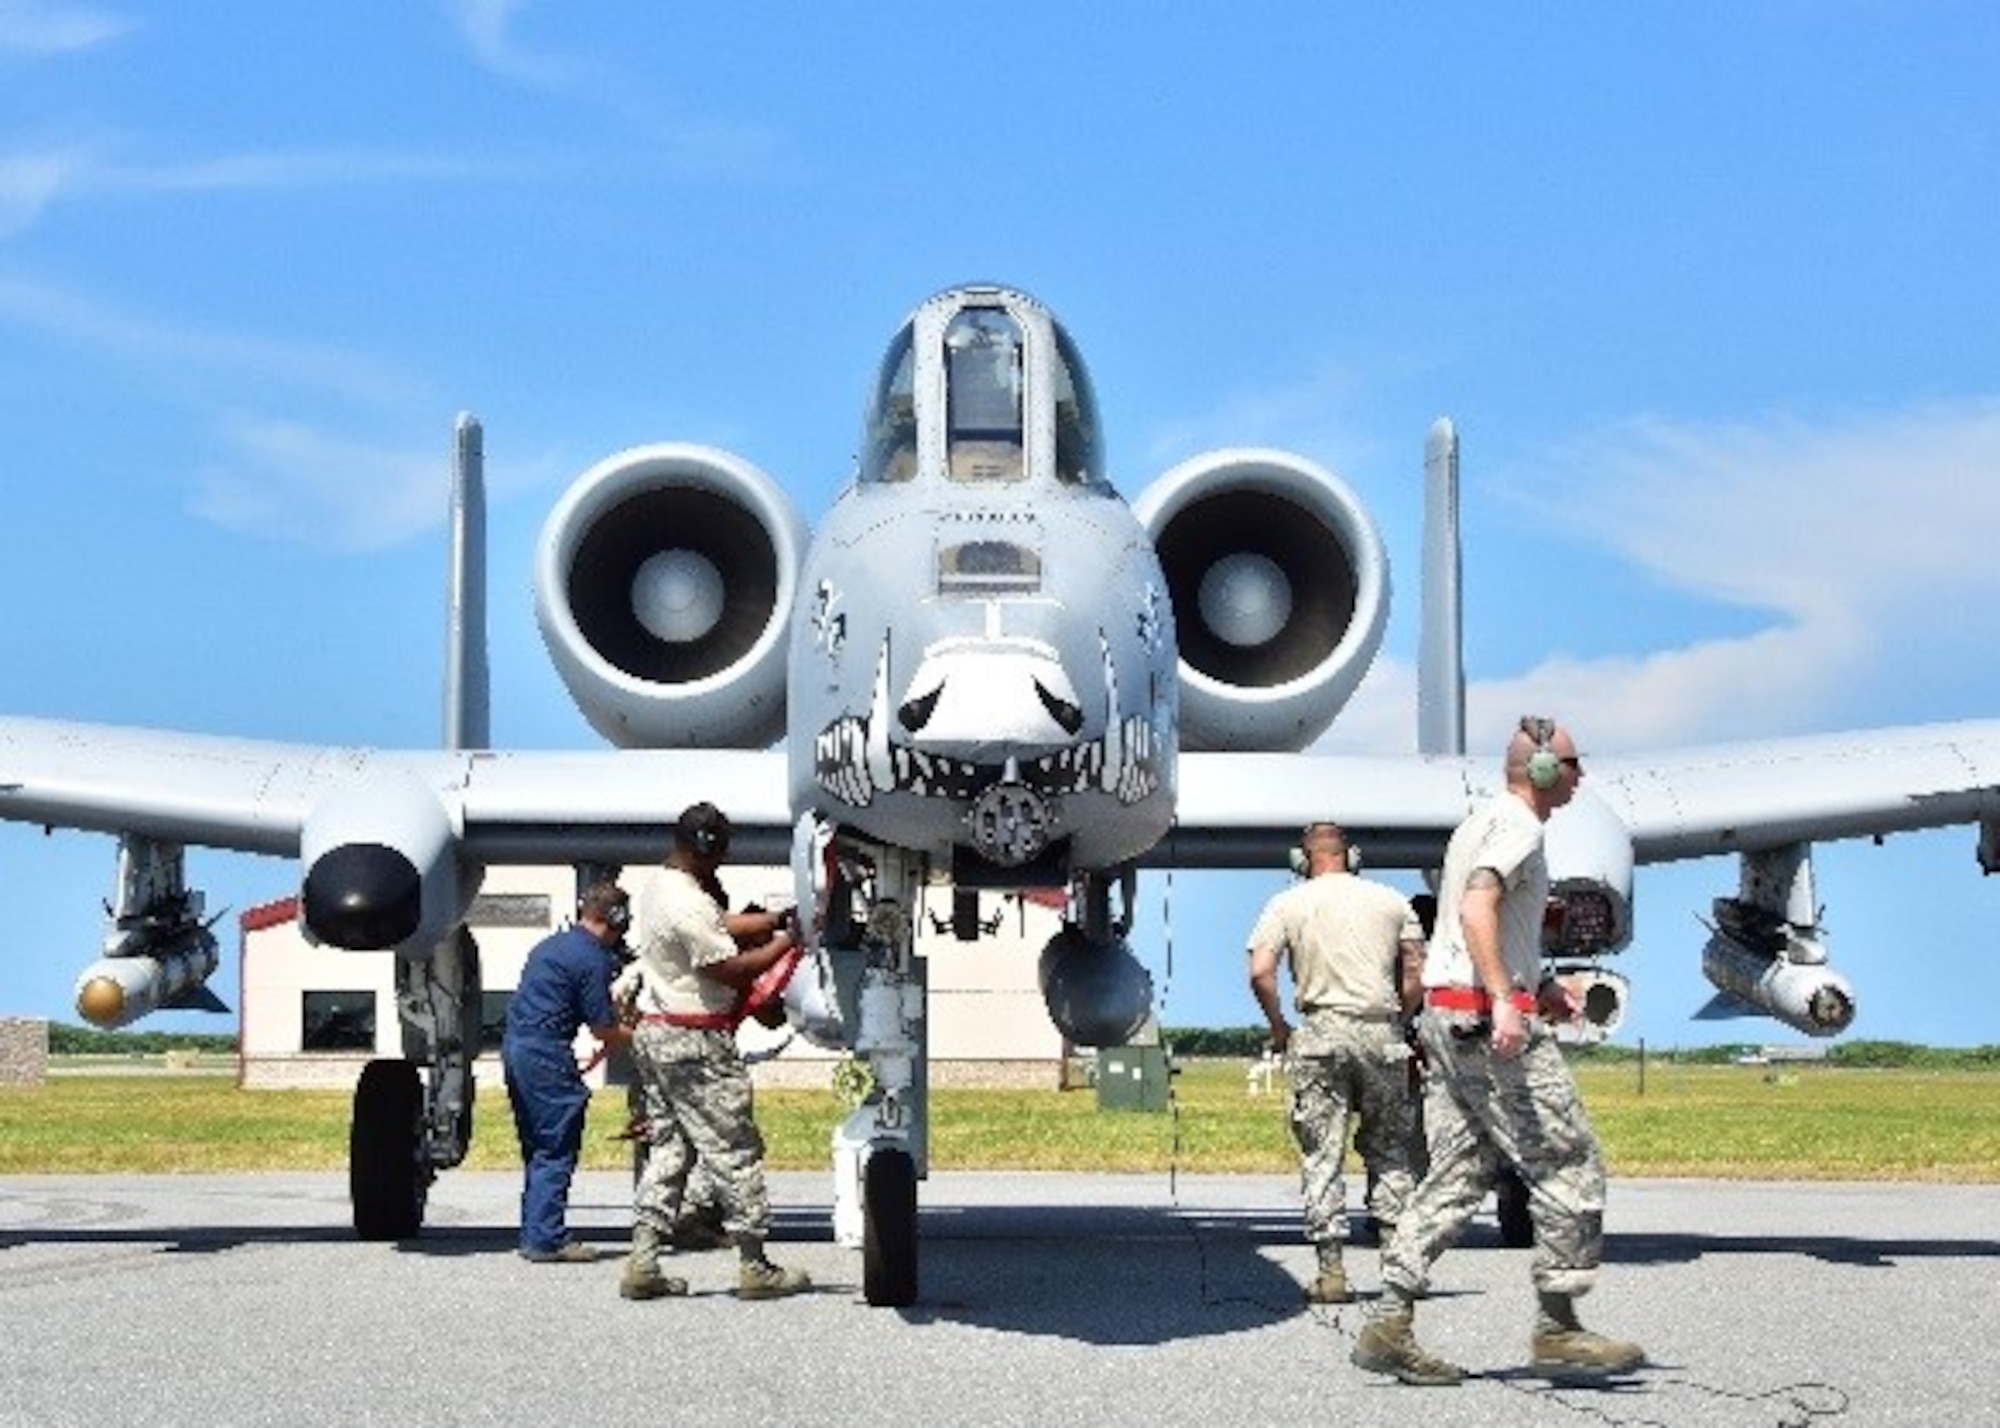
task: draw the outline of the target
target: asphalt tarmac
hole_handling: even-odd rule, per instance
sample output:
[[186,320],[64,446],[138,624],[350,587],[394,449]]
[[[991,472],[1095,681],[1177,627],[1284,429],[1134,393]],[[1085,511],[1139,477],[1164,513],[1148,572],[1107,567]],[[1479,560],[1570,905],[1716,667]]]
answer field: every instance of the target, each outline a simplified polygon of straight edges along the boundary
[[[690,1298],[628,1304],[614,1289],[630,1219],[627,1176],[583,1174],[572,1199],[572,1229],[608,1255],[595,1265],[530,1265],[515,1256],[516,1175],[448,1172],[436,1185],[424,1236],[400,1245],[354,1241],[340,1174],[0,1178],[0,1426],[624,1423],[963,1425],[1384,1424],[1842,1428],[2000,1422],[1993,1375],[2000,1362],[2000,1187],[1650,1181],[1613,1184],[1603,1283],[1582,1305],[1587,1324],[1647,1346],[1650,1365],[1604,1386],[1554,1385],[1527,1372],[1528,1252],[1502,1249],[1487,1215],[1443,1259],[1418,1324],[1427,1346],[1476,1372],[1457,1389],[1412,1389],[1352,1368],[1346,1357],[1362,1310],[1308,1308],[1298,1288],[1311,1269],[1290,1177],[939,1174],[922,1186],[920,1302],[908,1310],[871,1309],[861,1300],[859,1255],[831,1244],[828,1176],[776,1175],[774,1259],[810,1270],[816,1292],[784,1302],[738,1303],[730,1252],[680,1256]],[[1375,1285],[1374,1251],[1352,1249],[1350,1268],[1365,1290]]]

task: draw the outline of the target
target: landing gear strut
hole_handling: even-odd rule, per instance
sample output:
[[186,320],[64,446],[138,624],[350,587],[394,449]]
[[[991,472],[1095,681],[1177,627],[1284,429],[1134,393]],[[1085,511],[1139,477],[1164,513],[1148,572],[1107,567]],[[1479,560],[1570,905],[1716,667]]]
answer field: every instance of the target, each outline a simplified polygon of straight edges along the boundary
[[430,1186],[439,1171],[460,1164],[469,1149],[473,1125],[474,1086],[471,1063],[479,1048],[481,988],[477,946],[470,932],[461,925],[427,960],[397,959],[398,1003],[405,1057],[370,1060],[356,1085],[349,1145],[349,1183],[353,1222],[357,1237],[366,1240],[398,1240],[415,1236],[421,1229]]
[[[885,847],[853,861],[835,902],[859,899],[866,914],[855,921],[865,965],[859,982],[853,1051],[866,1065],[867,1098],[833,1131],[835,1173],[834,1235],[837,1242],[862,1251],[864,1298],[874,1306],[903,1307],[915,1302],[918,1290],[917,1182],[924,1177],[927,1158],[927,1113],[923,1062],[925,1054],[924,981],[915,953],[912,911],[922,872],[915,856]],[[830,929],[848,925],[846,908],[832,909],[824,924]]]

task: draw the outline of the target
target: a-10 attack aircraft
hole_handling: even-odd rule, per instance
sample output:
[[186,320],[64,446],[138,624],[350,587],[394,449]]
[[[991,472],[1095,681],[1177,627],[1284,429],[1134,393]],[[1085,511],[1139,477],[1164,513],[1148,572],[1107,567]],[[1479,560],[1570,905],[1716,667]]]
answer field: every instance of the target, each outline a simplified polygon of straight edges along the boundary
[[[546,646],[577,705],[615,749],[559,754],[488,749],[480,430],[460,420],[443,746],[435,751],[313,747],[61,722],[0,718],[0,819],[116,834],[119,871],[106,946],[78,980],[78,1011],[99,1026],[120,1026],[158,1006],[201,1004],[218,953],[183,858],[190,844],[298,858],[305,933],[336,948],[394,950],[405,1058],[370,1062],[354,1096],[350,1175],[355,1229],[369,1239],[416,1234],[433,1178],[467,1153],[480,997],[478,953],[464,920],[487,865],[572,865],[578,878],[659,860],[683,805],[709,798],[734,820],[733,862],[790,862],[812,958],[787,994],[795,1025],[866,1062],[873,1091],[834,1135],[836,1239],[862,1250],[864,1297],[904,1305],[917,1296],[917,1196],[927,1157],[924,989],[912,934],[920,897],[949,898],[958,937],[977,938],[982,891],[1061,890],[1068,913],[1038,965],[1050,1017],[1072,1044],[1114,1046],[1136,1035],[1151,1013],[1151,980],[1127,944],[1139,867],[1278,867],[1307,821],[1337,818],[1380,868],[1435,870],[1450,829],[1498,784],[1498,755],[1464,756],[1455,434],[1440,421],[1428,444],[1418,756],[1340,757],[1302,753],[1337,717],[1374,658],[1389,610],[1389,568],[1374,522],[1342,480],[1307,459],[1266,448],[1215,451],[1166,471],[1129,506],[1111,486],[1088,374],[1066,330],[1032,297],[999,286],[962,286],[925,301],[893,337],[867,401],[858,473],[812,537],[782,489],[748,461],[700,445],[652,445],[611,456],[579,477],[548,518],[536,558],[537,612]],[[1813,842],[1964,823],[1986,873],[2000,868],[2000,720],[1592,758],[1588,780],[1548,829],[1554,894],[1546,946],[1586,1000],[1588,1037],[1617,1025],[1628,988],[1598,961],[1629,942],[1635,864],[1737,853],[1739,885],[1719,899],[1702,965],[1725,999],[1822,1036],[1850,1023],[1855,994],[1827,964],[1810,856]]]

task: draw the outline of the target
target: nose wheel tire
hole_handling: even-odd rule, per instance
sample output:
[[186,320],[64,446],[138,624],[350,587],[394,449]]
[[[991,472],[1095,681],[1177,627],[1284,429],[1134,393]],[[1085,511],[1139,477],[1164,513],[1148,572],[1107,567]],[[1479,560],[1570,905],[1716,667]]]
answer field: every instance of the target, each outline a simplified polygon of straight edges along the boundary
[[905,1307],[917,1299],[917,1201],[915,1164],[909,1152],[887,1147],[873,1152],[866,1163],[863,1211],[863,1286],[866,1303],[880,1307]]
[[349,1151],[350,1195],[355,1233],[361,1240],[386,1241],[415,1237],[421,1227],[430,1178],[420,1161],[424,1107],[423,1087],[416,1064],[408,1059],[376,1059],[366,1064],[357,1084],[353,1104]]

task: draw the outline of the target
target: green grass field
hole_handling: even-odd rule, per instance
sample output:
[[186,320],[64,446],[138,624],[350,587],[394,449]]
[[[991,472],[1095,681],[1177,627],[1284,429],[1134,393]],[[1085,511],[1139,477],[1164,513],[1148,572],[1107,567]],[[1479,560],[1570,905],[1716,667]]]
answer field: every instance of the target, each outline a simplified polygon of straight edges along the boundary
[[[2000,1070],[1869,1070],[1816,1065],[1773,1067],[1699,1066],[1657,1062],[1647,1065],[1642,1088],[1637,1065],[1583,1065],[1577,1075],[1614,1175],[2000,1182]],[[40,1086],[0,1088],[0,1174],[338,1169],[345,1167],[349,1096],[343,1091],[239,1090],[226,1075],[82,1073],[56,1076]],[[932,1096],[932,1163],[935,1168],[1286,1173],[1295,1167],[1281,1096],[1248,1097],[1239,1060],[1182,1061],[1169,1114],[1099,1110],[1092,1091],[938,1090]],[[776,1168],[817,1169],[827,1165],[829,1133],[842,1112],[829,1091],[760,1092],[758,1110]],[[485,1084],[478,1105],[471,1168],[506,1168],[519,1164],[503,1092]],[[623,1091],[607,1091],[593,1105],[585,1164],[608,1169],[629,1164],[629,1145],[612,1138],[625,1121]]]

